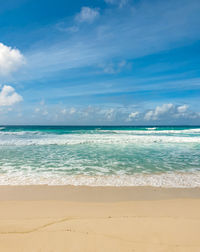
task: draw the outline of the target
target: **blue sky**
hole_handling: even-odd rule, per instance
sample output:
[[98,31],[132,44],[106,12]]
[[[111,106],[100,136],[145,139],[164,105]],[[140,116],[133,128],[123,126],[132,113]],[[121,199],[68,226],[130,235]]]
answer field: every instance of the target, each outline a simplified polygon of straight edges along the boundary
[[200,0],[194,0],[98,0],[78,1],[54,0],[7,0],[6,2],[2,1],[0,11],[0,124],[70,124],[139,125],[170,124],[183,124],[200,125]]

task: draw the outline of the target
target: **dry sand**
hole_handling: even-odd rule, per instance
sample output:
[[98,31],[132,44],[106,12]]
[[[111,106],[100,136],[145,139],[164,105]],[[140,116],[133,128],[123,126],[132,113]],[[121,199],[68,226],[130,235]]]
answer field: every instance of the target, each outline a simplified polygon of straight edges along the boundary
[[81,252],[109,252],[144,251],[148,252],[173,251],[187,252],[200,251],[200,189],[166,189],[146,187],[109,188],[81,187],[59,186],[61,187],[37,186],[2,186],[0,189],[0,252],[12,251],[29,252],[33,251],[50,252],[74,251]]

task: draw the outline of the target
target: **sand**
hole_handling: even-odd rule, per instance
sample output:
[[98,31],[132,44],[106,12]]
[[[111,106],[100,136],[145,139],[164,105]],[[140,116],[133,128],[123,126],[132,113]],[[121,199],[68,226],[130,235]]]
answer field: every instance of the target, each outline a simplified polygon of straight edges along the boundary
[[93,187],[78,187],[62,186],[58,187],[50,186],[0,186],[0,251],[3,252],[9,251],[42,252],[82,251],[87,252],[109,252],[144,251],[148,252],[173,251],[187,252],[200,251],[200,189],[165,189],[149,187],[131,187],[123,188],[101,187],[97,188]]

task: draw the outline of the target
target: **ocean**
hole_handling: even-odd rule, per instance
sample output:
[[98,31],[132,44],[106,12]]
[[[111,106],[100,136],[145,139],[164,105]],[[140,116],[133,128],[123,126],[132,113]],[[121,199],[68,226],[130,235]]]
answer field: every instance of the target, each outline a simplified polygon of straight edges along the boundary
[[128,126],[0,126],[0,185],[30,185],[37,184],[60,185],[78,185],[101,186],[150,186],[173,187],[200,187],[200,127],[181,127],[169,126],[165,127],[151,126],[140,127]]

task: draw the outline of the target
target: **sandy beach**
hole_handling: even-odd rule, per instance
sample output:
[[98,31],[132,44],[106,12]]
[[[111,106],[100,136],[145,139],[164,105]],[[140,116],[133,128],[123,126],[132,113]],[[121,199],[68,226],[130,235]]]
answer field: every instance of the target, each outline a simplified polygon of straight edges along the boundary
[[84,187],[62,186],[0,186],[0,251],[6,252],[7,251],[43,251],[84,251],[88,252],[99,251],[110,252],[125,251],[187,251],[191,252],[200,250],[200,188],[182,189],[143,187]]

